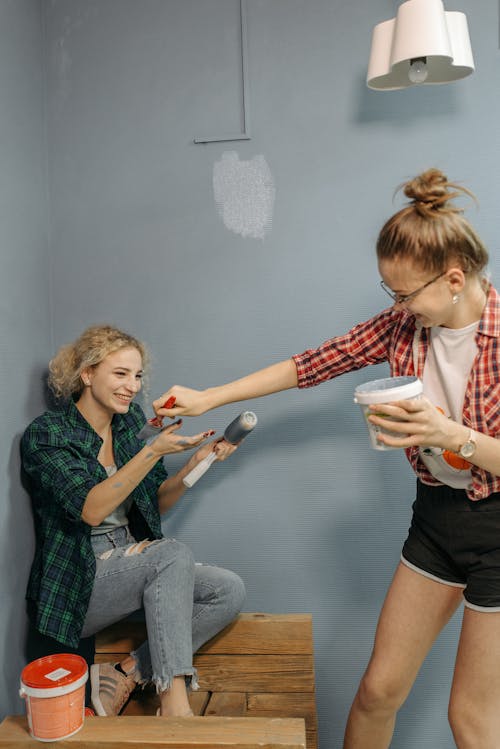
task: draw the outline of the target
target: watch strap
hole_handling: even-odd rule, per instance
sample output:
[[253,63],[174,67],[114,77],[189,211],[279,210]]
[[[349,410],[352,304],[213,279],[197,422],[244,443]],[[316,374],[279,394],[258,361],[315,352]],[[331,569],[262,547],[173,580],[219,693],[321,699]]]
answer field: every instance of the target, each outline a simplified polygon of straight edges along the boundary
[[[465,442],[460,446],[459,450],[459,454],[465,457],[469,457],[472,455],[476,448],[475,431],[470,427],[468,436]],[[469,445],[472,445],[473,447],[472,453],[466,455],[462,452],[464,448]],[[466,452],[470,452],[466,450]]]

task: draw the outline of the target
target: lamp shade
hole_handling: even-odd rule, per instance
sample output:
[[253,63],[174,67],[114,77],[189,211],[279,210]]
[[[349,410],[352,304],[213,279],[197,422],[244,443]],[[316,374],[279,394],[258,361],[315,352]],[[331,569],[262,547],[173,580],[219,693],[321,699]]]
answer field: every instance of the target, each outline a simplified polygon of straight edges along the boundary
[[[447,83],[464,77],[475,71],[467,24],[466,15],[460,12],[446,12],[440,0],[408,0],[399,7],[396,17],[375,26],[372,36],[372,43],[367,78],[368,87],[378,90],[393,90],[409,87],[417,83],[432,84]],[[414,75],[410,78],[411,69],[416,61],[420,61],[424,70],[422,78]]]

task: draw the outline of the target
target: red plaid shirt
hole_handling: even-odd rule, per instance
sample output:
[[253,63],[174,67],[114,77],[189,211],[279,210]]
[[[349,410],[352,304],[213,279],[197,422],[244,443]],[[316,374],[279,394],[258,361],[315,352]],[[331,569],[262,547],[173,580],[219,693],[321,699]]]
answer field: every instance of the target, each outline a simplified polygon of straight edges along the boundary
[[[369,320],[357,325],[346,334],[326,341],[318,348],[294,356],[298,374],[298,386],[302,388],[314,386],[347,372],[360,369],[368,365],[389,362],[392,376],[422,376],[429,343],[429,329],[417,328],[414,317],[406,310],[392,307],[383,311]],[[500,434],[500,296],[494,288],[490,287],[486,305],[479,323],[476,338],[478,352],[468,380],[463,407],[463,424],[479,432],[498,438]],[[467,494],[470,500],[480,500],[495,492],[500,492],[500,477],[472,465],[472,485]],[[408,459],[421,482],[433,485],[439,484],[419,458],[419,448],[415,446],[405,450]],[[415,353],[418,358],[417,372],[414,365],[414,340],[416,345]]]

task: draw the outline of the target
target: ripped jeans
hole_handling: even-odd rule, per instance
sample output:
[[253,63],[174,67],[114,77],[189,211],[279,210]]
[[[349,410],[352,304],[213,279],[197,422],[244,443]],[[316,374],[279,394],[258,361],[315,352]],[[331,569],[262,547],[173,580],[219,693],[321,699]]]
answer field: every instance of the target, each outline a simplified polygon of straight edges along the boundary
[[183,675],[190,678],[191,688],[197,689],[196,671],[193,666],[192,655],[202,645],[234,619],[241,609],[245,595],[244,584],[240,577],[231,571],[213,566],[196,564],[189,548],[175,539],[165,538],[151,542],[145,541],[137,543],[130,533],[128,527],[124,526],[105,534],[92,536],[92,544],[96,559],[96,571],[93,589],[81,636],[86,637],[144,607],[148,639],[132,654],[136,661],[141,683],[153,682],[159,692],[169,688],[175,676]]

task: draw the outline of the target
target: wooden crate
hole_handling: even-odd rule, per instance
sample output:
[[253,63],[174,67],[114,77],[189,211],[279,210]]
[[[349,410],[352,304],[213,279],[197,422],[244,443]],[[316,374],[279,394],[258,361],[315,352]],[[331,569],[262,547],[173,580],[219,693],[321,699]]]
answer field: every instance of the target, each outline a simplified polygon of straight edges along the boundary
[[[200,689],[190,695],[191,707],[196,715],[234,717],[267,718],[304,718],[306,727],[307,749],[317,749],[317,722],[315,694],[312,618],[310,614],[279,614],[247,613],[241,615],[220,633],[202,647],[194,657],[194,664],[198,670]],[[145,624],[138,622],[120,622],[97,635],[96,648],[96,663],[119,660],[142,643],[146,637]],[[158,705],[158,699],[154,691],[148,688],[134,693],[123,714],[129,716],[153,715]]]

